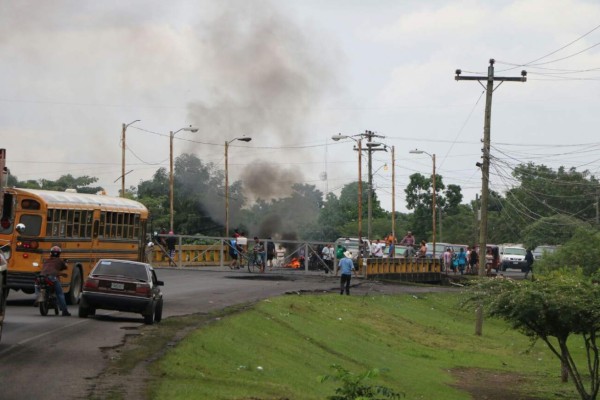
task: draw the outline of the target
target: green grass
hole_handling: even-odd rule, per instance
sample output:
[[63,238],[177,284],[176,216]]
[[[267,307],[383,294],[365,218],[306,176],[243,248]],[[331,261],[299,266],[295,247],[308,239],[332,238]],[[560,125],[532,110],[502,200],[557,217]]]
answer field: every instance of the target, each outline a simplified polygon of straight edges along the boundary
[[[484,336],[474,336],[474,312],[458,309],[458,294],[441,294],[385,296],[342,296],[329,294],[312,296],[287,296],[262,301],[251,310],[219,319],[208,326],[193,332],[152,366],[151,372],[155,377],[149,391],[153,399],[324,399],[335,392],[335,382],[318,383],[318,377],[334,373],[330,366],[335,363],[357,374],[374,368],[388,369],[371,384],[386,386],[406,393],[406,399],[471,399],[469,394],[450,385],[454,382],[451,372],[454,368],[473,368],[520,373],[526,378],[516,389],[543,399],[577,398],[571,384],[559,384],[559,362],[541,342],[532,347],[528,338],[510,329],[503,322],[487,319],[484,324]],[[576,357],[583,357],[579,348]]]

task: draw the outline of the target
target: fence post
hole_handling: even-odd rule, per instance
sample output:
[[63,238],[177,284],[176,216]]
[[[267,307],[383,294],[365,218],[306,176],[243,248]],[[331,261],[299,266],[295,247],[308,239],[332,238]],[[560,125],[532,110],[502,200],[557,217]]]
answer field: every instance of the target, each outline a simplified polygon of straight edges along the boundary
[[304,257],[305,257],[304,261],[305,273],[308,272],[309,259],[308,244],[306,241],[304,244]]
[[220,262],[219,264],[221,268],[224,266],[224,259],[225,255],[224,250],[224,244],[226,239],[227,241],[227,238],[225,238],[220,241]]
[[181,268],[182,265],[181,264],[183,259],[182,250],[182,237],[180,236],[178,236],[178,242],[179,250],[178,248],[179,254],[178,259],[176,264],[178,268]]

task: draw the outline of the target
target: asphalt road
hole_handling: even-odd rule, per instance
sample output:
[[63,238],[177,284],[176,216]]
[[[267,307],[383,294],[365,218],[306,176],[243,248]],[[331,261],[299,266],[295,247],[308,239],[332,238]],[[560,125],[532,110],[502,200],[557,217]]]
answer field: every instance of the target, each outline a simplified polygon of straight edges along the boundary
[[[9,296],[3,335],[0,345],[0,400],[25,399],[86,399],[94,379],[107,365],[101,349],[120,345],[127,334],[135,333],[143,324],[142,317],[135,314],[98,310],[96,317],[81,319],[77,317],[77,306],[69,306],[72,317],[55,316],[52,310],[47,317],[42,317],[33,305],[34,296],[12,291]],[[246,271],[215,268],[211,270],[169,269],[157,269],[157,276],[166,283],[163,290],[165,300],[163,318],[200,312],[206,312],[245,302],[250,302],[290,292],[311,291],[338,291],[338,279],[329,274],[298,271],[280,271],[263,274],[250,274]],[[449,290],[442,287],[421,287],[384,284],[354,278],[351,294],[358,295],[374,292],[391,293],[406,292],[410,293]]]

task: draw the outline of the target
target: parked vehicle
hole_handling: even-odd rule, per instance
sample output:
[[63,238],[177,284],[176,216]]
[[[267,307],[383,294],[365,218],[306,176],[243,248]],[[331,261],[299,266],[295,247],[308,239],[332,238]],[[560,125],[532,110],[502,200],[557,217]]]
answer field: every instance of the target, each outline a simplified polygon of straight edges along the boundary
[[396,245],[395,248],[395,257],[398,258],[408,258],[416,256],[418,249],[419,248],[414,246]]
[[536,247],[533,251],[534,260],[540,260],[544,255],[545,254],[550,254],[554,252],[558,249],[558,246],[548,245],[541,245]]
[[527,268],[527,262],[525,261],[526,249],[519,245],[499,245],[500,261],[500,267],[502,271],[506,271],[508,269],[519,269],[523,272],[526,272]]
[[85,318],[90,315],[94,315],[97,309],[115,310],[124,312],[141,313],[147,325],[162,320],[163,298],[160,286],[164,285],[163,281],[158,280],[155,272],[150,264],[126,260],[102,259],[96,265],[91,272],[84,285],[78,314],[80,318]]
[[[360,252],[359,249],[359,243],[360,243],[358,238],[338,238],[335,242],[334,249],[337,248],[337,245],[340,244],[346,248],[346,250],[350,251],[353,255],[353,259],[356,260]],[[370,257],[371,255],[370,253],[371,243],[368,239],[364,238],[362,240],[362,252],[361,257]]]
[[[435,255],[437,259],[443,259],[443,255],[447,248],[452,246],[451,244],[442,242],[436,242],[435,249]],[[428,259],[433,257],[433,243],[428,241],[427,246],[427,251],[426,255]]]

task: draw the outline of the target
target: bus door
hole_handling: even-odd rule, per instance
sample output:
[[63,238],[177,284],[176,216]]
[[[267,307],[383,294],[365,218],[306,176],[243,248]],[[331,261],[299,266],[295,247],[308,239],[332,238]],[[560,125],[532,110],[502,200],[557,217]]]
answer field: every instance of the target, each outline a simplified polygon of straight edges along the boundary
[[99,209],[94,209],[93,214],[92,232],[92,236],[90,252],[90,269],[94,266],[100,257],[99,255],[100,243],[100,238],[104,233],[100,230],[104,228],[103,220],[101,221],[104,216]]

